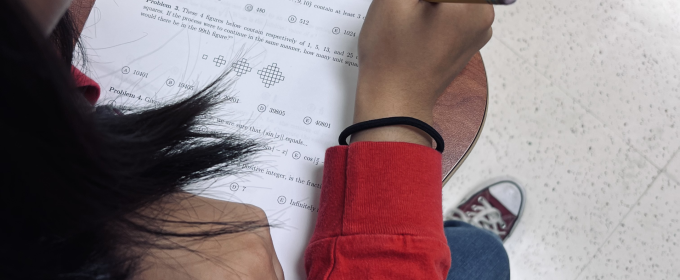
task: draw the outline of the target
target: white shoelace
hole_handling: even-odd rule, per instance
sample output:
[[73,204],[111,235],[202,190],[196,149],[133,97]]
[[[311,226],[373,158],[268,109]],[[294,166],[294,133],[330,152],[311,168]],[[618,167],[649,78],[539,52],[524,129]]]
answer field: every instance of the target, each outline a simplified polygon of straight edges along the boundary
[[480,196],[477,201],[480,205],[476,204],[471,206],[473,211],[464,212],[456,207],[448,210],[445,215],[445,220],[459,220],[470,224],[477,227],[491,231],[502,237],[507,234],[506,228],[506,224],[502,219],[500,211],[491,205],[487,200]]

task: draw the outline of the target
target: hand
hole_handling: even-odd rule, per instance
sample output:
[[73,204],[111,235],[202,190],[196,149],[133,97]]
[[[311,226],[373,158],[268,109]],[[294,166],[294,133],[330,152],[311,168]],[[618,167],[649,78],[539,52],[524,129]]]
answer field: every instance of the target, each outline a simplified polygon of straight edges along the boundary
[[[284,280],[283,270],[275,252],[268,227],[262,227],[257,229],[243,232],[196,239],[172,237],[155,240],[154,245],[170,247],[167,249],[155,248],[144,252],[140,265],[141,270],[135,279],[162,279],[166,280],[183,279],[253,279]],[[146,215],[172,221],[193,222],[233,222],[258,221],[264,225],[268,224],[265,212],[256,206],[217,200],[185,194],[177,194],[156,203],[142,212]],[[163,225],[165,230],[183,233],[193,233],[208,230],[216,230],[218,226],[202,225],[188,225],[184,223],[168,223]]]
[[[431,124],[433,120],[432,111],[439,96],[465,66],[476,52],[488,42],[492,33],[491,27],[494,17],[493,6],[483,4],[463,4],[441,3],[436,4],[415,0],[374,0],[369,10],[359,38],[359,74],[354,119],[355,123],[373,119],[395,116],[410,116]],[[352,142],[361,141],[400,141],[431,145],[431,138],[420,130],[405,126],[392,126],[367,130],[353,135]]]

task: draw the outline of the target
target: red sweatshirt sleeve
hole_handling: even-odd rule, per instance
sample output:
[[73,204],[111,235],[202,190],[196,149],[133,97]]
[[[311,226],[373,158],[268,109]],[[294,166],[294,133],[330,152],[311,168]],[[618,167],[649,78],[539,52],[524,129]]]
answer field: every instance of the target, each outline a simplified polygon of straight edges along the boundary
[[83,95],[86,100],[92,105],[95,105],[100,96],[100,86],[93,80],[84,74],[76,67],[72,66],[71,69],[74,80],[78,89]]
[[360,142],[345,146],[337,146],[327,150],[326,155],[319,213],[315,230],[305,253],[305,267],[309,279],[445,279],[450,266],[450,253],[443,230],[441,206],[441,155],[432,148],[414,144],[393,142]]

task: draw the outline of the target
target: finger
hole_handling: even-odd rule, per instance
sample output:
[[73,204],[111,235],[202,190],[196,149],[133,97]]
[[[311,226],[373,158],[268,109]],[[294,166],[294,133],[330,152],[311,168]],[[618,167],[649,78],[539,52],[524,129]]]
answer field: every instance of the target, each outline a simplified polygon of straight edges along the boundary
[[[271,230],[270,226],[265,228],[262,228],[262,230],[259,234],[271,256],[272,266],[277,280],[285,280],[283,270],[275,250],[271,236]],[[264,217],[267,219],[267,224],[269,224],[268,217]]]
[[269,251],[271,256],[272,266],[278,280],[282,280],[284,279],[284,275],[282,267],[275,250],[271,236],[269,228],[266,228],[266,234],[263,238],[265,242],[266,246]]
[[282,280],[284,279],[284,275],[282,267],[273,244],[273,241],[271,237],[270,228],[266,228],[266,240],[265,240],[267,248],[270,250],[270,253],[272,261],[272,265],[275,273],[278,280]]
[[285,279],[283,270],[279,260],[275,251],[273,251],[272,261],[275,272],[276,275],[278,280],[283,280]]

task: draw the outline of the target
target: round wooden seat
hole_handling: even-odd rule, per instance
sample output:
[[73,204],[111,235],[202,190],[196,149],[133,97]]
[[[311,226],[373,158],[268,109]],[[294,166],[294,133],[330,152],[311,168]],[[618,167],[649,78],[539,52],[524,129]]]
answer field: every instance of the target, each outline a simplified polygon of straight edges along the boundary
[[434,126],[445,140],[445,150],[443,154],[443,183],[446,183],[460,166],[472,150],[480,136],[485,120],[488,104],[488,87],[486,73],[481,54],[477,53],[471,60],[465,68],[448,87],[438,100],[434,112]]

